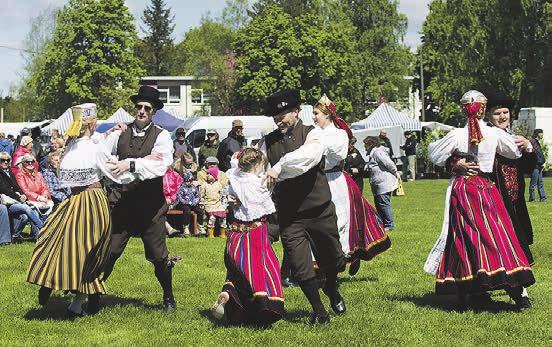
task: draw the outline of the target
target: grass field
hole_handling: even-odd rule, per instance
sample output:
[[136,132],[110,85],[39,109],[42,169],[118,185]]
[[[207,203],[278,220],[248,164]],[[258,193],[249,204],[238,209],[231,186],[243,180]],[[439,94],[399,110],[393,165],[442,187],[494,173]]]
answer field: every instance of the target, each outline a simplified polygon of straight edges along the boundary
[[[364,345],[471,345],[516,346],[552,345],[552,234],[549,229],[552,222],[551,202],[528,204],[535,232],[535,243],[532,248],[537,262],[534,271],[537,283],[529,289],[534,308],[517,313],[505,292],[493,292],[493,299],[501,303],[483,311],[455,312],[453,297],[437,297],[433,295],[434,279],[422,271],[423,263],[440,230],[447,180],[405,182],[406,196],[393,198],[392,204],[395,212],[396,230],[391,235],[393,245],[392,249],[368,263],[363,262],[360,272],[353,278],[344,275],[340,290],[350,309],[344,317],[333,317],[330,326],[314,327],[307,325],[309,305],[298,288],[286,289],[286,317],[268,330],[257,330],[252,328],[216,326],[209,318],[209,310],[224,280],[225,272],[223,261],[224,240],[220,239],[169,239],[171,254],[181,254],[185,259],[177,265],[174,272],[174,284],[178,310],[168,315],[160,311],[161,292],[153,273],[153,268],[144,258],[140,239],[131,240],[107,285],[110,294],[103,298],[104,309],[97,315],[72,321],[65,320],[65,308],[69,299],[57,293],[44,308],[39,306],[36,297],[38,287],[25,283],[25,274],[33,247],[31,243],[0,248],[0,346],[25,345],[246,345],[317,345],[321,346]],[[552,179],[545,180],[547,192],[552,193]],[[276,249],[281,256],[281,244],[276,244]]]

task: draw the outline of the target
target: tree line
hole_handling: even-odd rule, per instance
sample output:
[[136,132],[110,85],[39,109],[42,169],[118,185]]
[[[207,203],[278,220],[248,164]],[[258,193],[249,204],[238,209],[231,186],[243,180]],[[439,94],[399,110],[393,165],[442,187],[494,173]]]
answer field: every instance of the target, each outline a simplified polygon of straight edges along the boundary
[[518,106],[550,106],[550,81],[552,6],[544,0],[432,0],[430,12],[422,28],[423,44],[413,53],[403,42],[407,26],[406,15],[399,13],[397,0],[228,0],[221,14],[204,16],[198,26],[189,30],[180,41],[174,38],[175,15],[164,0],[151,0],[143,12],[139,27],[144,37],[139,37],[133,18],[123,0],[70,0],[60,9],[49,9],[33,20],[25,45],[27,49],[25,75],[10,101],[2,101],[13,120],[55,118],[72,104],[87,101],[97,102],[102,116],[107,116],[120,107],[129,107],[128,96],[135,91],[140,77],[150,75],[194,75],[208,78],[197,82],[209,96],[213,115],[262,114],[265,96],[284,88],[298,88],[305,102],[314,103],[324,92],[336,101],[339,113],[351,121],[364,117],[366,110],[375,107],[381,98],[404,104],[411,86],[420,90],[419,78],[405,79],[408,75],[419,77],[419,63],[424,65],[426,114],[428,118],[458,125],[461,121],[457,101],[465,89],[498,89],[518,100]]

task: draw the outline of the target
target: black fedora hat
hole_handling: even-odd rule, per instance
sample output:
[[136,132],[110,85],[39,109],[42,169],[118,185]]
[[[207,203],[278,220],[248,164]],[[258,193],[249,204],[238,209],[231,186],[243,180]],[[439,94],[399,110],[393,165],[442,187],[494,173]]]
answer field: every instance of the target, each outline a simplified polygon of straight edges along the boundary
[[160,93],[157,89],[149,86],[141,86],[139,89],[138,94],[130,97],[131,101],[136,104],[140,101],[147,101],[151,103],[156,110],[162,109],[164,105],[162,101],[159,98]]
[[269,117],[273,117],[285,111],[287,111],[300,106],[301,101],[300,98],[300,94],[299,90],[293,89],[291,90],[285,90],[275,93],[271,95],[266,98],[265,115]]

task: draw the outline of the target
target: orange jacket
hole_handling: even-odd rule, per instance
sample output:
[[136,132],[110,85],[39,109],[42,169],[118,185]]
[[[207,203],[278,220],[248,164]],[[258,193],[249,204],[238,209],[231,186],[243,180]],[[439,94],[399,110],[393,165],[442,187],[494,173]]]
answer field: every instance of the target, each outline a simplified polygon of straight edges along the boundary
[[16,180],[19,185],[21,189],[30,201],[38,201],[37,197],[42,196],[51,201],[50,191],[49,193],[48,187],[41,173],[36,171],[33,176],[27,169],[22,169],[17,172],[16,176]]

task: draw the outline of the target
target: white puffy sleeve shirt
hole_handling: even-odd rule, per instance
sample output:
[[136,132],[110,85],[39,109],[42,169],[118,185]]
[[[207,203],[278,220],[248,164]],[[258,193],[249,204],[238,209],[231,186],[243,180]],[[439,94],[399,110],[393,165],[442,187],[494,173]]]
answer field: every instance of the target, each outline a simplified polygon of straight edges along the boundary
[[341,162],[347,158],[349,141],[347,134],[344,130],[338,128],[331,122],[325,129],[319,129],[324,149],[325,166],[325,170],[329,170],[332,169],[341,163]]
[[[135,161],[135,172],[133,174],[138,179],[145,180],[163,176],[167,170],[173,163],[173,153],[174,149],[172,140],[169,131],[163,130],[158,136],[155,142],[151,153],[156,153],[161,155],[162,160],[152,160],[144,158],[127,158],[126,161]],[[116,154],[117,148],[118,140],[122,132],[118,130],[108,135],[104,140],[107,146],[111,149],[111,153]],[[156,126],[158,125],[152,124],[150,126]]]
[[509,159],[516,159],[521,157],[521,153],[514,141],[514,137],[508,133],[498,128],[488,126],[482,121],[479,122],[483,139],[478,145],[475,154],[468,144],[468,127],[456,129],[449,132],[446,136],[439,140],[430,144],[428,149],[429,159],[436,165],[441,166],[445,166],[447,159],[456,151],[472,154],[477,157],[479,166],[481,172],[491,173],[493,169],[494,159],[497,153]]
[[234,211],[234,217],[239,220],[244,221],[252,221],[275,212],[275,206],[271,198],[271,193],[267,188],[265,183],[263,182],[264,176],[259,176],[252,173],[242,172],[241,170],[232,168],[226,173],[230,183],[229,188],[229,193],[235,195],[240,202],[239,206]]
[[87,186],[98,181],[105,176],[117,183],[122,184],[127,184],[134,180],[134,176],[128,172],[118,176],[113,175],[107,164],[108,161],[116,161],[115,157],[111,155],[110,151],[106,146],[104,142],[100,141],[96,138],[92,138],[85,137],[73,141],[66,149],[60,164],[59,175],[60,186],[66,188]]

